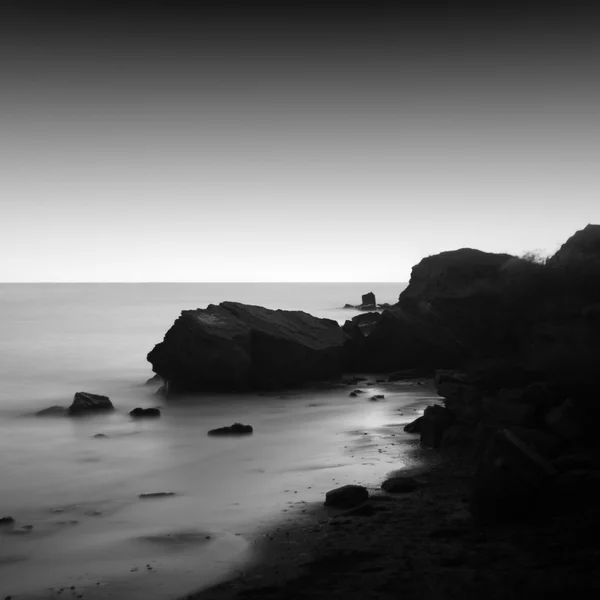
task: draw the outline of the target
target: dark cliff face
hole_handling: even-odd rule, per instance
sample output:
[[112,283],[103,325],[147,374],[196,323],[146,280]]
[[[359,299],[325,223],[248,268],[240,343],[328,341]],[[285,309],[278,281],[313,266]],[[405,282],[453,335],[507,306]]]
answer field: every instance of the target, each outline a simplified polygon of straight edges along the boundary
[[451,368],[493,360],[508,361],[541,376],[555,375],[560,369],[585,378],[600,367],[600,225],[589,225],[574,234],[546,264],[502,254],[487,253],[467,248],[427,257],[413,268],[409,285],[400,296],[398,304],[383,313],[382,319],[362,343],[359,362],[363,368],[383,371],[421,366]]
[[474,352],[482,352],[489,343],[490,323],[495,313],[501,291],[502,267],[511,259],[511,255],[487,253],[472,249],[464,248],[427,257],[413,268],[409,285],[400,296],[398,304],[384,312],[381,320],[363,344],[362,360],[364,368],[383,371],[424,366],[430,368],[450,368],[458,365]]

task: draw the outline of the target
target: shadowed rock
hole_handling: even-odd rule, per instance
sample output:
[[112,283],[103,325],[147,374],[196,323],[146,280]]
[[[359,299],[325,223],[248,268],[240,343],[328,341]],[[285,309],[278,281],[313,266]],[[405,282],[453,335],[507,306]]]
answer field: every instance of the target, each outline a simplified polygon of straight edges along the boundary
[[369,495],[368,491],[365,487],[357,485],[347,485],[328,491],[326,494],[325,506],[347,509],[355,508],[369,499]]
[[74,397],[73,402],[68,410],[68,415],[75,416],[103,412],[109,412],[114,410],[112,403],[108,397],[100,395],[83,392],[77,392]]
[[209,389],[224,390],[240,390],[283,387],[310,381],[338,379],[342,375],[346,337],[336,321],[321,319],[300,311],[271,310],[261,307],[232,302],[224,302],[219,305],[209,305],[207,309],[185,310],[160,342],[147,356],[154,370],[169,382],[171,392],[179,390],[196,391]]
[[35,416],[40,417],[62,417],[67,415],[69,413],[65,407],[57,406],[53,406],[42,410],[35,413]]
[[252,426],[248,425],[244,425],[240,423],[234,423],[233,425],[219,428],[211,430],[209,430],[208,435],[214,436],[233,435],[243,435],[252,434],[253,430]]
[[152,493],[143,493],[139,495],[140,500],[141,499],[149,499],[158,498],[171,497],[176,495],[176,493],[172,492],[154,492]]
[[406,493],[411,492],[417,489],[419,485],[416,479],[406,476],[401,476],[388,479],[381,484],[381,489],[386,492],[395,494],[398,493]]
[[157,408],[144,408],[138,407],[129,412],[129,415],[135,418],[156,418],[161,416],[161,411]]

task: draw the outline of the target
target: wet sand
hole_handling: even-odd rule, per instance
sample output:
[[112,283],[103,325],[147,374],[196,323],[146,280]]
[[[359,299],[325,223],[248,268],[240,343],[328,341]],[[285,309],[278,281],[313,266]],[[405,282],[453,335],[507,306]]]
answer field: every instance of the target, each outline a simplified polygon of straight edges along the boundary
[[[34,426],[40,450],[45,449],[50,478],[37,463],[20,459],[16,473],[23,476],[14,482],[24,487],[19,505],[14,487],[9,490],[16,500],[1,511],[17,518],[17,528],[32,523],[33,529],[15,533],[0,530],[0,596],[31,600],[76,596],[100,600],[107,598],[138,598],[163,600],[228,579],[239,569],[246,570],[256,556],[257,542],[265,532],[314,515],[327,489],[348,483],[360,483],[375,474],[376,478],[399,466],[408,466],[420,460],[406,451],[415,444],[402,430],[403,424],[415,418],[434,397],[430,388],[410,383],[388,384],[374,381],[368,385],[339,385],[238,400],[218,398],[223,404],[186,402],[165,405],[161,420],[145,424],[134,423],[120,415],[83,422],[59,421],[54,422],[22,421],[23,437]],[[211,439],[204,434],[215,425],[225,425],[240,418],[255,425],[255,435],[242,439]],[[175,496],[140,500],[139,493],[175,491]],[[348,397],[355,386],[368,392],[361,398]],[[385,401],[369,402],[369,395],[385,393]],[[38,449],[24,446],[33,459],[40,457]],[[93,439],[96,432],[106,432],[109,439]],[[49,441],[45,446],[40,440],[43,433]]]
[[[541,518],[526,523],[482,528],[475,523],[467,508],[474,466],[470,450],[423,450],[407,439],[406,453],[420,456],[421,464],[389,474],[413,475],[419,482],[418,490],[402,494],[386,494],[380,490],[381,479],[362,482],[371,493],[372,514],[363,516],[326,508],[320,503],[314,503],[249,541],[252,560],[230,580],[181,598],[189,600],[226,600],[247,598],[271,600],[347,599],[458,600],[561,600],[574,594],[580,599],[600,598],[600,565],[597,541],[600,519],[599,511]],[[389,452],[389,437],[383,436],[378,451]]]

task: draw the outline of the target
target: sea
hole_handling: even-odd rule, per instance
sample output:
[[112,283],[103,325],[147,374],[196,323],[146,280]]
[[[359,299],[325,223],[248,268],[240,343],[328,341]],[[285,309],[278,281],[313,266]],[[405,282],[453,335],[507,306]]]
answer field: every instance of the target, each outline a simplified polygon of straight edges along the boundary
[[[313,386],[267,393],[235,394],[205,393],[167,400],[155,394],[159,384],[145,384],[153,374],[145,356],[162,337],[182,311],[228,300],[280,309],[301,310],[342,324],[360,311],[342,308],[346,303],[359,305],[362,294],[373,291],[379,303],[395,303],[405,283],[231,283],[45,284],[0,284],[0,517],[14,517],[14,524],[0,525],[0,598],[54,599],[61,589],[82,594],[87,600],[122,597],[167,600],[213,584],[243,568],[251,553],[249,540],[304,506],[321,504],[328,489],[349,483],[371,483],[410,460],[399,451],[391,460],[377,452],[377,438],[390,426],[403,435],[400,425],[416,417],[433,396],[428,387],[384,384],[368,373],[362,387],[367,395],[385,393],[385,402],[367,402],[364,397],[350,398],[348,385]],[[108,395],[117,409],[114,413],[79,419],[35,417],[35,412],[53,405],[68,406],[78,390]],[[235,422],[252,424],[254,435],[236,438],[207,437],[208,430]],[[154,420],[133,420],[127,413],[136,407],[160,406],[163,416]],[[170,494],[152,499],[139,496],[154,493]]]

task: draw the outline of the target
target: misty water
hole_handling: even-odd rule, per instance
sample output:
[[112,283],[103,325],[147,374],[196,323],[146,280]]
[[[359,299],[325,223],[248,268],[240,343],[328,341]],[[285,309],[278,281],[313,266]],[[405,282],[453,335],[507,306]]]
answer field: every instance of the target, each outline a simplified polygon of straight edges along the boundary
[[[406,437],[398,425],[410,421],[432,395],[431,389],[401,384],[375,384],[362,387],[370,393],[385,392],[386,402],[376,403],[348,396],[350,389],[344,385],[320,386],[262,394],[203,394],[167,401],[155,395],[156,387],[143,384],[152,374],[145,355],[161,338],[181,311],[231,299],[273,308],[298,309],[342,323],[358,312],[339,308],[347,302],[359,303],[361,294],[373,290],[380,302],[395,302],[404,284],[54,284],[0,285],[1,320],[0,359],[3,380],[0,392],[0,517],[10,515],[16,519],[16,529],[0,528],[0,597],[50,598],[57,588],[75,586],[89,598],[121,597],[172,598],[220,579],[248,559],[247,537],[298,509],[300,503],[322,502],[325,492],[338,484],[374,482],[409,459],[400,451],[391,459],[376,453],[376,439],[390,426]],[[34,417],[32,413],[52,405],[69,405],[76,390],[107,394],[117,409],[115,413],[79,419]],[[235,422],[251,423],[256,433],[242,438],[208,438],[207,430]],[[127,414],[135,406],[161,406],[162,418],[135,422]],[[140,493],[175,492],[176,496],[142,500]],[[362,460],[355,457],[360,442]]]

